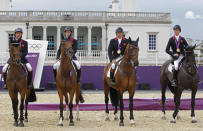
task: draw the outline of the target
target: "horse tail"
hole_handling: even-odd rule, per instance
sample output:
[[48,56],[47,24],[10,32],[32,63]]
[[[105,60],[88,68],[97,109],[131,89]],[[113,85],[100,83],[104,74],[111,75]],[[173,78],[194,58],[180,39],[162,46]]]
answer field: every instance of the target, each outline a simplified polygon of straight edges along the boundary
[[111,87],[110,90],[110,99],[113,107],[114,106],[118,106],[119,104],[119,100],[118,91],[115,89]]

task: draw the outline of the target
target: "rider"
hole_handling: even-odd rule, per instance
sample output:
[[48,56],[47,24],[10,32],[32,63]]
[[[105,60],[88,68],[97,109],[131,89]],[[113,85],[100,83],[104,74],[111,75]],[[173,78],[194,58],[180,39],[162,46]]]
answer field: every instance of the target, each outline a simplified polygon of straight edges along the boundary
[[[177,73],[179,69],[179,63],[181,62],[185,55],[185,47],[189,46],[188,45],[188,44],[184,37],[180,36],[181,29],[180,25],[175,25],[173,29],[174,31],[174,36],[169,39],[166,49],[166,53],[167,53],[172,57],[174,66],[173,73],[173,80],[171,82],[172,86],[175,87],[177,86]],[[172,51],[170,50],[171,48],[172,50]]]
[[111,86],[115,85],[114,75],[116,67],[116,63],[121,60],[124,54],[125,50],[126,46],[127,48],[128,41],[125,37],[124,39],[124,32],[122,28],[120,26],[118,29],[117,27],[115,34],[116,32],[116,38],[112,39],[110,42],[108,49],[108,54],[110,61],[111,62],[112,62],[110,73]]
[[[12,43],[19,43],[19,45],[21,48],[21,63],[25,65],[28,73],[28,88],[32,88],[32,75],[33,73],[31,65],[26,58],[26,56],[28,53],[28,42],[22,39],[23,32],[22,28],[18,28],[14,30],[15,34],[15,37],[13,38],[9,38],[9,46]],[[7,70],[9,66],[10,57],[9,59],[5,65],[4,66],[2,70],[3,74],[4,84],[4,89],[7,89],[6,84]]]
[[[63,40],[67,41],[71,41],[72,43],[72,47],[74,51],[74,54],[72,58],[72,62],[73,62],[75,66],[76,64],[77,78],[77,83],[79,86],[80,82],[81,72],[81,68],[80,64],[75,55],[77,51],[77,44],[78,46],[77,40],[73,39],[72,36],[72,29],[68,27],[66,27],[64,31],[65,35],[63,39]],[[57,70],[58,70],[60,66],[60,62],[61,48],[61,44],[57,53],[57,56],[56,61],[57,61],[54,65],[53,67],[54,77],[56,79]],[[84,103],[84,99],[82,95],[82,92],[80,92],[80,96],[79,98],[81,103]]]

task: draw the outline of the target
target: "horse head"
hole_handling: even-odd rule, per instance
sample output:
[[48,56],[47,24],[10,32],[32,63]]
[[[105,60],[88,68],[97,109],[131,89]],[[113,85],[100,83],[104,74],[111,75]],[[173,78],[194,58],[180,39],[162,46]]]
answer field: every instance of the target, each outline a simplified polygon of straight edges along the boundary
[[9,49],[10,54],[10,57],[11,63],[16,63],[14,64],[20,65],[21,63],[21,49],[19,45],[19,43],[11,43],[10,50]]
[[185,63],[184,64],[186,68],[186,70],[189,74],[193,74],[196,73],[196,63],[194,50],[196,47],[196,45],[192,46],[190,46],[188,45],[185,49]]
[[138,47],[139,40],[139,36],[136,41],[132,41],[130,37],[129,36],[128,44],[125,50],[124,57],[125,59],[125,56],[132,65],[134,67],[138,66],[139,64],[138,56],[139,52],[139,45]]
[[61,54],[62,58],[69,58],[71,60],[74,54],[74,51],[72,47],[72,42],[70,41],[64,41],[64,39],[61,43]]

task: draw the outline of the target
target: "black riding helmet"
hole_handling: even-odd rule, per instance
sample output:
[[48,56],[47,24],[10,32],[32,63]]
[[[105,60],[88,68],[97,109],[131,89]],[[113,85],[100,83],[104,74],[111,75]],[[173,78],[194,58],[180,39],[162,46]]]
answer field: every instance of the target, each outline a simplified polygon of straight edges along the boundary
[[115,33],[123,33],[123,31],[124,33],[123,28],[119,27],[117,28]]
[[14,32],[16,33],[19,32],[23,33],[23,29],[21,28],[16,28]]
[[181,26],[179,25],[175,25],[173,29],[174,30],[178,29],[181,33]]
[[66,27],[64,31],[64,32],[69,31],[72,33],[72,29],[70,27]]

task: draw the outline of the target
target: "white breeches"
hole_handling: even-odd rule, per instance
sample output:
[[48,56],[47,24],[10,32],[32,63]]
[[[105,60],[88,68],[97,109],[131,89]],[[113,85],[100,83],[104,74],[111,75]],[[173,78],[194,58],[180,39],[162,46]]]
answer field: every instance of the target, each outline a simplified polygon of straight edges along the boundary
[[[123,57],[121,56],[115,59],[116,62],[120,61]],[[111,68],[114,70],[116,67],[115,63],[112,63]]]
[[80,64],[78,60],[72,60],[76,66],[76,67],[78,71],[81,67]]
[[60,66],[60,61],[58,61],[53,65],[53,69],[58,71],[58,70]]
[[[80,64],[78,60],[72,60],[72,63],[73,61],[76,66],[76,67],[78,71],[81,67]],[[60,61],[56,62],[53,66],[53,69],[58,71],[58,70],[60,66]]]
[[176,71],[178,71],[179,65],[179,64],[184,57],[183,55],[180,55],[178,59],[174,61],[174,66]]
[[3,73],[7,73],[6,72],[8,68],[9,64],[6,63],[3,68],[2,71]]
[[[9,63],[5,64],[2,70],[3,73],[7,73],[6,72],[8,68],[9,64],[7,64]],[[32,70],[32,68],[29,62],[28,64],[27,62],[26,67],[29,72],[33,71]]]
[[32,71],[32,67],[30,63],[27,63],[26,66],[27,69],[30,73]]

